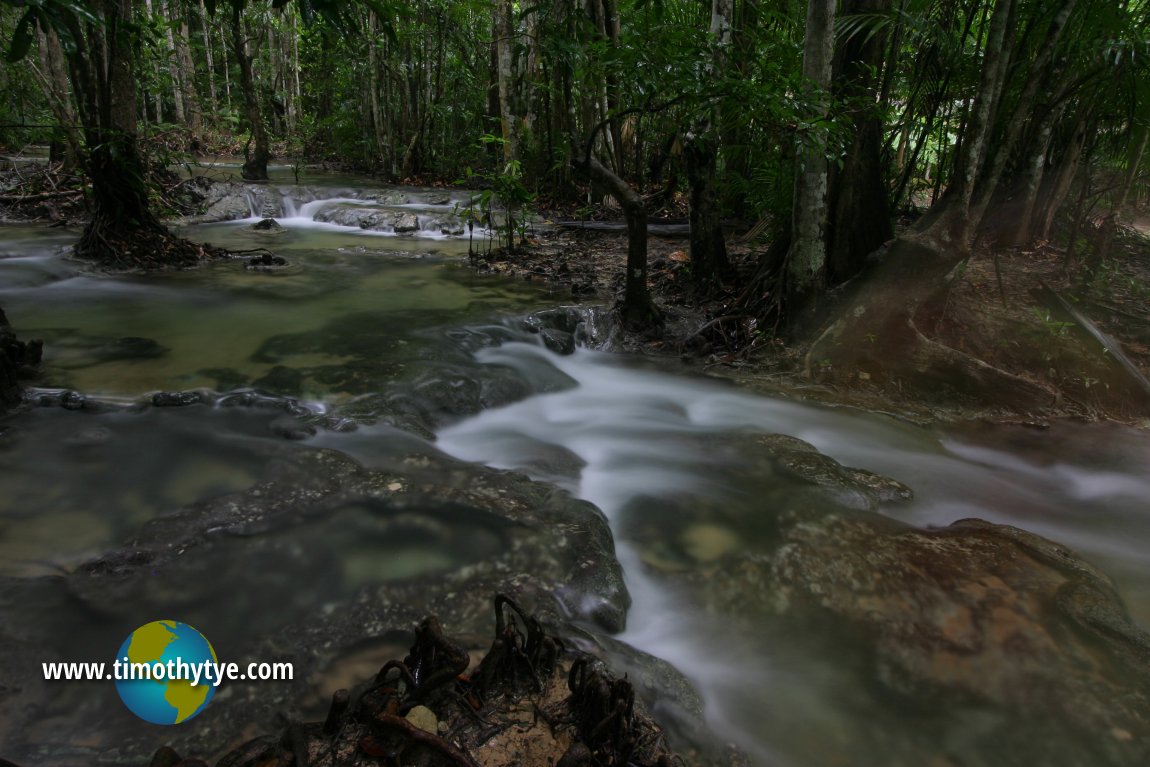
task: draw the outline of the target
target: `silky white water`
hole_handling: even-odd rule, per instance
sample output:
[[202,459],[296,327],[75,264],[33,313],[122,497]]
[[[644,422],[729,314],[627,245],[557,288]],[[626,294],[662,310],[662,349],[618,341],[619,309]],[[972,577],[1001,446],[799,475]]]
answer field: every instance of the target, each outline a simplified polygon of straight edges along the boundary
[[[1075,548],[1115,576],[1135,615],[1145,623],[1150,616],[1150,563],[1140,542],[1150,535],[1150,479],[1143,470],[1150,462],[1150,441],[1143,432],[1118,428],[1033,432],[1000,429],[984,435],[957,436],[935,433],[887,417],[752,395],[720,381],[672,375],[638,366],[635,360],[584,349],[564,358],[531,344],[512,343],[478,353],[479,362],[530,371],[549,366],[570,379],[570,387],[480,414],[439,433],[438,447],[460,458],[547,477],[534,460],[543,447],[566,449],[586,462],[577,479],[566,483],[573,493],[598,505],[610,519],[633,603],[623,641],[673,664],[692,681],[705,699],[708,723],[721,735],[739,743],[755,757],[772,762],[818,765],[823,741],[859,742],[856,729],[871,726],[857,711],[867,705],[847,679],[785,647],[770,647],[760,637],[732,635],[683,600],[659,570],[645,562],[640,549],[652,543],[628,538],[630,506],[639,498],[671,500],[688,492],[717,497],[748,509],[747,520],[773,511],[756,507],[754,478],[720,480],[716,458],[697,437],[748,432],[787,434],[807,441],[844,464],[881,473],[911,485],[917,500],[883,511],[917,525],[943,525],[971,516],[1023,527]],[[1008,437],[1035,455],[1021,455],[982,442],[988,436],[993,440]],[[1083,454],[1076,449],[1086,434],[1094,444]]]

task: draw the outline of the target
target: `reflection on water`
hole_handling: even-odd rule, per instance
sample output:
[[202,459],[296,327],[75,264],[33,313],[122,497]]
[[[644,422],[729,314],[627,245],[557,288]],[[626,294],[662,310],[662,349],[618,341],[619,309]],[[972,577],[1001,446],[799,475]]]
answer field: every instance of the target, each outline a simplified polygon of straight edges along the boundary
[[[280,272],[251,271],[239,260],[216,263],[199,270],[159,275],[110,278],[82,275],[55,252],[68,237],[35,238],[27,228],[4,228],[5,250],[26,255],[0,260],[0,301],[22,336],[44,338],[46,383],[106,395],[136,396],[153,391],[204,387],[224,390],[277,375],[263,387],[277,393],[316,399],[339,395],[341,387],[324,380],[323,368],[375,357],[417,358],[426,344],[425,329],[486,319],[494,312],[526,312],[543,305],[547,292],[526,284],[480,278],[455,263],[428,257],[458,255],[465,242],[365,237],[332,231],[294,231],[273,246],[293,263]],[[242,223],[195,226],[187,235],[231,248],[256,247]],[[380,363],[373,390],[381,389],[395,371]],[[290,391],[276,390],[276,381],[290,381]]]

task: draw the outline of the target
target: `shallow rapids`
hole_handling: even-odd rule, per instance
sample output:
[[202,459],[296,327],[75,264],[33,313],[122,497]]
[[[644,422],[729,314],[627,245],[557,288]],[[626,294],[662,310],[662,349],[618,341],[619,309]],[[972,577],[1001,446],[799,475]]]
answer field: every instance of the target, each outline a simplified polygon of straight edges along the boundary
[[[585,350],[561,358],[536,345],[512,343],[478,353],[480,363],[526,371],[550,366],[571,380],[571,387],[481,414],[440,432],[437,445],[451,455],[564,483],[576,494],[598,505],[610,518],[634,603],[622,641],[670,662],[687,675],[703,694],[711,727],[765,759],[803,765],[829,758],[827,743],[864,744],[875,719],[862,714],[869,705],[848,674],[804,653],[801,646],[773,646],[765,636],[736,636],[693,609],[666,584],[662,572],[690,566],[691,557],[669,558],[667,553],[709,547],[701,555],[705,559],[742,547],[755,547],[764,519],[773,513],[761,478],[739,474],[707,438],[748,432],[779,433],[803,439],[844,464],[891,476],[915,489],[914,502],[883,507],[883,512],[919,526],[945,525],[970,516],[1029,529],[1076,549],[1115,578],[1137,620],[1150,626],[1150,561],[1142,544],[1150,534],[1150,475],[1150,443],[1143,432],[1111,426],[1058,426],[1048,432],[1004,427],[936,433],[880,416],[751,395],[717,380],[669,375],[624,357]],[[715,499],[720,511],[683,529],[668,503],[688,494]],[[583,468],[565,480],[537,459],[558,450],[570,453]],[[883,763],[858,756],[856,764]]]
[[[475,276],[459,264],[468,242],[432,226],[403,235],[360,225],[385,207],[384,230],[401,214],[445,218],[456,206],[425,189],[371,199],[341,187],[316,200],[272,195],[283,231],[270,237],[250,227],[267,212],[254,203],[233,221],[186,227],[187,236],[234,249],[269,247],[291,262],[285,270],[253,273],[237,260],[167,275],[103,277],[83,272],[61,252],[78,233],[21,226],[0,228],[0,302],[22,337],[45,339],[44,404],[0,420],[0,586],[24,599],[130,538],[143,524],[304,469],[316,447],[333,448],[374,469],[422,451],[522,472],[595,503],[608,517],[633,603],[620,641],[671,663],[700,691],[710,726],[764,764],[818,767],[847,759],[854,765],[916,764],[922,753],[883,754],[883,735],[914,727],[849,658],[828,657],[804,637],[773,630],[734,631],[686,596],[680,577],[700,574],[731,553],[760,551],[771,541],[772,515],[805,488],[748,468],[736,448],[747,434],[785,434],[803,440],[840,463],[891,477],[914,489],[914,501],[879,506],[880,513],[919,527],[944,526],[969,516],[1009,524],[1046,536],[1079,552],[1113,578],[1137,622],[1150,627],[1150,474],[1150,439],[1144,431],[1105,425],[1058,424],[1047,430],[998,426],[923,429],[891,417],[756,395],[725,380],[684,371],[681,365],[580,348],[566,357],[548,350],[520,318],[567,299],[535,284]],[[433,577],[498,551],[505,531],[461,521],[452,512],[398,536],[371,508],[352,507],[300,527],[238,540],[201,567],[227,573],[171,588],[180,615],[106,615],[48,603],[31,618],[69,636],[62,649],[122,641],[125,622],[169,617],[206,623],[212,637],[235,646],[254,643],[318,611],[341,609],[350,595],[375,584]],[[955,755],[987,725],[982,712],[947,710],[936,715],[954,718]],[[243,592],[248,560],[283,568],[281,582]],[[139,725],[115,706],[99,710],[104,737]],[[159,391],[200,392],[204,398],[191,407],[152,407]],[[64,407],[63,389],[100,405],[75,412]],[[76,730],[76,764],[89,760],[84,731]],[[619,651],[613,660],[638,675],[633,656]],[[582,617],[595,614],[595,595],[583,593]],[[825,502],[849,507],[860,500],[845,494]],[[38,742],[52,744],[57,735],[47,724]],[[337,209],[344,224],[316,218]]]

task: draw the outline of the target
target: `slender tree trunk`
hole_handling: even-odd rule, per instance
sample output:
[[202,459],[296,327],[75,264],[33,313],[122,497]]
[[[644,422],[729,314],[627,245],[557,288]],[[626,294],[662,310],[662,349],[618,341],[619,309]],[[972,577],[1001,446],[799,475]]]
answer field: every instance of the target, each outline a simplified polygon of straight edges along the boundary
[[[684,160],[690,187],[690,255],[693,278],[698,289],[706,289],[717,281],[730,277],[733,271],[728,259],[721,221],[721,211],[715,187],[719,150],[718,145],[720,133],[713,125],[723,118],[716,108],[710,117],[700,122],[694,131],[687,134],[684,144]],[[723,77],[727,64],[727,53],[732,44],[734,11],[733,0],[712,0],[710,34],[715,48],[710,75],[714,77]]]
[[199,148],[203,135],[203,113],[199,97],[196,90],[195,70],[188,42],[189,30],[185,9],[178,5],[170,5],[169,9],[173,15],[172,23],[178,23],[179,34],[175,38],[175,49],[179,72],[179,79],[187,123],[191,136],[191,148],[194,152]]
[[727,253],[725,239],[721,221],[721,211],[715,189],[716,162],[717,152],[712,142],[717,140],[716,132],[709,129],[702,136],[688,136],[683,148],[684,161],[690,187],[690,232],[689,236],[692,277],[698,289],[706,290],[717,282],[732,277],[733,271]]
[[1127,160],[1127,169],[1120,193],[1116,199],[1113,210],[1122,215],[1137,180],[1150,138],[1150,125],[1143,123],[1137,127]]
[[1034,230],[1033,220],[1039,194],[1044,176],[1054,128],[1062,109],[1058,107],[1057,114],[1049,114],[1040,124],[1037,135],[1026,158],[1018,186],[1019,196],[1015,221],[1005,240],[1005,244],[1023,248],[1033,242]]
[[1013,13],[1014,0],[996,0],[985,46],[979,86],[971,111],[969,123],[963,133],[961,149],[946,192],[943,198],[921,222],[919,231],[926,236],[939,239],[943,244],[955,244],[963,251],[969,246],[974,229],[970,214],[975,185],[986,159],[988,141],[994,120],[993,107],[998,101],[1006,80],[1005,52],[1003,45]]
[[209,114],[213,116],[219,113],[219,101],[217,92],[212,40],[210,32],[208,14],[203,0],[199,0],[199,16],[206,63],[209,98]]
[[495,38],[499,111],[503,141],[503,161],[507,163],[519,158],[519,138],[513,104],[514,95],[513,47],[515,34],[513,14],[512,0],[494,0],[493,11],[493,27]]
[[67,67],[63,51],[58,37],[55,31],[50,28],[38,32],[41,68],[34,71],[49,99],[49,105],[59,126],[58,131],[65,148],[63,162],[65,169],[71,169],[78,167],[83,156],[80,133],[77,128],[78,121],[68,83]]
[[[1058,41],[1078,0],[1064,0],[1050,27],[1033,64],[1029,69],[1022,92],[1006,125],[1003,137],[991,147],[990,158],[972,196],[969,211],[969,225],[972,231],[977,230],[995,193],[1008,160],[1016,150],[1028,121],[1033,117],[1040,86],[1046,81],[1051,73]],[[1038,119],[1048,122],[1054,120],[1053,115],[1039,115]]]
[[[172,27],[170,19],[166,10],[164,0],[156,0],[157,5],[156,12],[163,22],[166,36],[168,56],[168,69],[171,80],[173,105],[176,122],[182,126],[187,125],[183,88],[181,84],[180,71]],[[146,0],[149,12],[153,11],[151,0]]]
[[245,150],[245,161],[241,173],[243,178],[249,180],[268,180],[267,165],[270,155],[268,137],[261,109],[254,79],[251,56],[248,51],[242,15],[242,3],[237,0],[233,0],[231,29],[233,54],[239,65],[240,83],[244,98],[246,113],[251,132],[251,137],[254,147],[250,153]]
[[1040,201],[1040,223],[1037,228],[1036,237],[1048,240],[1052,237],[1054,220],[1066,201],[1078,172],[1079,165],[1086,139],[1086,130],[1091,108],[1080,107],[1079,114],[1072,130],[1069,142],[1058,165],[1058,169],[1052,182],[1042,184],[1045,188]]
[[[786,261],[787,320],[792,323],[810,308],[825,288],[826,268],[827,179],[828,169],[822,137],[812,137],[810,141],[797,153],[794,197],[792,205],[792,242]],[[835,0],[809,0],[807,14],[802,71],[808,98],[816,105],[809,122],[816,123],[827,114],[826,92],[830,85],[834,36]]]
[[[156,91],[152,94],[153,98],[154,110],[155,117],[154,122],[158,124],[163,122],[163,97],[160,88],[157,87]],[[144,0],[145,6],[149,19],[154,18],[154,8],[152,0]],[[145,102],[145,113],[148,105]]]
[[229,112],[232,112],[233,108],[230,73],[230,67],[228,59],[228,45],[223,25],[221,25],[219,31],[221,44],[220,51],[222,59],[222,68],[224,80],[224,90],[226,107]]
[[659,322],[659,313],[651,299],[647,283],[648,279],[647,227],[648,221],[646,209],[641,196],[620,177],[594,157],[590,155],[584,169],[615,198],[623,212],[627,223],[628,245],[624,295],[619,310],[625,326],[632,330],[640,330],[652,327]]
[[388,155],[390,142],[387,131],[387,123],[380,97],[381,93],[380,76],[381,69],[378,59],[379,54],[378,47],[378,20],[374,12],[369,12],[368,25],[368,68],[372,122],[377,152],[381,164]]

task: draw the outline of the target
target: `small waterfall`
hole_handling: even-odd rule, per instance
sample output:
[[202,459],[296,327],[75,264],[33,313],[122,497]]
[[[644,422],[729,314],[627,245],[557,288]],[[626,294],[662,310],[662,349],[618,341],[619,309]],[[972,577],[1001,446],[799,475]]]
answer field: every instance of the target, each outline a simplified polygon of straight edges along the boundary
[[245,196],[249,206],[249,210],[251,218],[260,218],[261,216],[259,203],[254,193],[250,189],[245,191]]
[[294,198],[290,195],[284,194],[281,199],[282,213],[282,218],[294,218],[299,215]]

